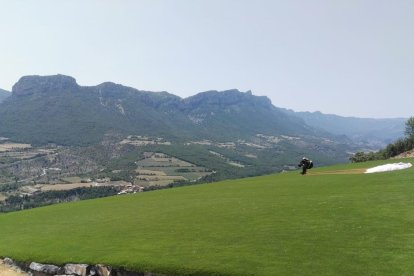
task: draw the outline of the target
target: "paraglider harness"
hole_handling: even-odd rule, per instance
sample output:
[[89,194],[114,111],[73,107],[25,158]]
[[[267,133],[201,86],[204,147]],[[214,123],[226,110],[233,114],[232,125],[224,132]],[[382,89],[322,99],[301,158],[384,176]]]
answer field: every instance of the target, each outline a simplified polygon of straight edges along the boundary
[[302,175],[306,174],[307,169],[309,169],[313,168],[313,161],[308,159],[304,157],[298,165],[298,167],[302,167],[302,173],[301,173]]

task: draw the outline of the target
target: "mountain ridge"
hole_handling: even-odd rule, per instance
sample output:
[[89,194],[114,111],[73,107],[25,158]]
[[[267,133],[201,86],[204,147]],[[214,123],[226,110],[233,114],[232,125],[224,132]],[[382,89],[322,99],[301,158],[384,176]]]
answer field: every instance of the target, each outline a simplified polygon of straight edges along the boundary
[[[124,134],[135,134],[166,137],[173,140],[210,139],[221,141],[234,140],[250,137],[260,133],[266,135],[318,136],[332,138],[336,136],[346,135],[362,143],[370,139],[369,133],[356,137],[361,128],[358,124],[351,125],[348,118],[335,115],[326,115],[321,113],[297,112],[274,106],[267,96],[254,96],[251,91],[244,92],[234,89],[222,91],[210,90],[185,98],[163,91],[159,92],[144,91],[111,82],[106,82],[93,86],[82,86],[77,83],[75,78],[59,74],[48,76],[23,76],[13,87],[8,100],[0,105],[0,136],[8,137],[19,141],[40,144],[54,143],[61,144],[87,144],[99,142],[108,132],[118,132]],[[385,119],[385,129],[379,124],[374,131],[387,133],[391,125],[395,130],[392,137],[379,135],[379,139],[391,139],[403,133],[403,125],[401,120],[395,127],[395,121]],[[367,125],[366,120],[377,120],[357,118],[353,121],[363,122],[363,126]]]
[[[110,82],[106,82],[95,86],[79,86],[74,78],[62,75],[53,76],[24,76],[13,87],[12,94],[8,102],[0,106],[0,135],[21,141],[39,143],[78,144],[98,142],[109,130],[126,134],[137,134],[157,136],[166,136],[172,139],[190,139],[206,137],[210,139],[221,140],[235,139],[265,132],[265,134],[280,133],[310,134],[309,128],[303,125],[303,121],[286,115],[273,106],[268,98],[254,96],[251,92],[245,93],[235,90],[206,92],[184,99],[167,92],[155,92],[143,91]],[[284,121],[295,125],[294,129]],[[244,117],[244,122],[240,121],[240,117]]]

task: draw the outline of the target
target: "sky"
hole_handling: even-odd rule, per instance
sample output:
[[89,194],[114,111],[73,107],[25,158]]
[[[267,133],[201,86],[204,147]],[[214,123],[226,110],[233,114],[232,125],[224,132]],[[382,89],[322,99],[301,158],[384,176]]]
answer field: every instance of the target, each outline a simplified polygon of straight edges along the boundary
[[238,89],[242,91],[251,90],[254,95],[267,95],[275,106],[301,111],[319,111],[329,114],[370,118],[414,117],[414,1],[410,0],[268,0],[130,0],[0,0],[0,88],[8,90],[24,75],[46,75],[63,74],[75,77],[79,85],[95,85],[109,81],[147,91],[167,91],[184,98],[209,90]]

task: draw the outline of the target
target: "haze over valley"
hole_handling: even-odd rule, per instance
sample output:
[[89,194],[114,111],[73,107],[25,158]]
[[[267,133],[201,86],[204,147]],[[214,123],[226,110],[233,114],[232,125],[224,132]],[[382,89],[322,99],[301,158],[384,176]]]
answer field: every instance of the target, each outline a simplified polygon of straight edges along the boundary
[[[352,154],[358,151],[370,151],[377,150],[403,136],[405,119],[369,119],[310,113],[296,112],[274,106],[267,97],[254,95],[251,91],[241,92],[235,89],[226,91],[206,91],[184,99],[167,92],[149,92],[109,82],[93,86],[80,86],[73,77],[62,75],[46,76],[23,76],[13,87],[12,92],[1,91],[0,118],[0,168],[1,200],[22,195],[29,195],[25,202],[16,198],[18,203],[3,209],[8,210],[88,197],[89,195],[75,196],[70,193],[77,189],[83,189],[81,193],[91,194],[91,189],[102,195],[133,192],[273,173],[296,169],[297,160],[304,156],[312,156],[317,166],[347,162]],[[51,190],[63,192],[57,198],[44,202],[43,195]]]

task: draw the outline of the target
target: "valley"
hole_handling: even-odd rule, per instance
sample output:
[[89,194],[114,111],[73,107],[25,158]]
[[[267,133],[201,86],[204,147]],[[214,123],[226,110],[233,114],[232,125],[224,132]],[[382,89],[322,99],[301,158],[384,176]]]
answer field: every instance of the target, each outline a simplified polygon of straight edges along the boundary
[[114,137],[109,135],[100,144],[85,147],[49,145],[39,146],[15,142],[3,137],[0,143],[0,211],[6,212],[51,204],[64,201],[72,201],[87,198],[139,192],[207,182],[265,174],[284,171],[295,170],[298,156],[292,156],[285,151],[291,147],[302,147],[304,152],[310,148],[309,155],[318,156],[322,165],[325,158],[327,164],[333,163],[323,146],[324,142],[329,149],[336,142],[327,140],[315,147],[312,142],[303,138],[283,135],[273,136],[258,134],[250,140],[240,139],[234,142],[217,142],[210,140],[196,140],[180,143],[161,137],[130,135],[123,137]]
[[[61,202],[162,189],[230,179],[251,177],[278,172],[296,170],[298,160],[304,156],[310,157],[317,167],[348,162],[352,153],[363,150],[370,151],[403,132],[403,123],[399,120],[386,119],[382,120],[355,119],[321,114],[297,113],[274,106],[268,97],[253,95],[251,91],[244,92],[234,89],[223,91],[205,91],[184,99],[169,93],[144,91],[109,82],[93,86],[80,86],[73,77],[62,75],[46,76],[23,76],[13,87],[11,92],[4,92],[0,106],[0,212],[19,210]],[[390,135],[375,135],[389,131]]]

